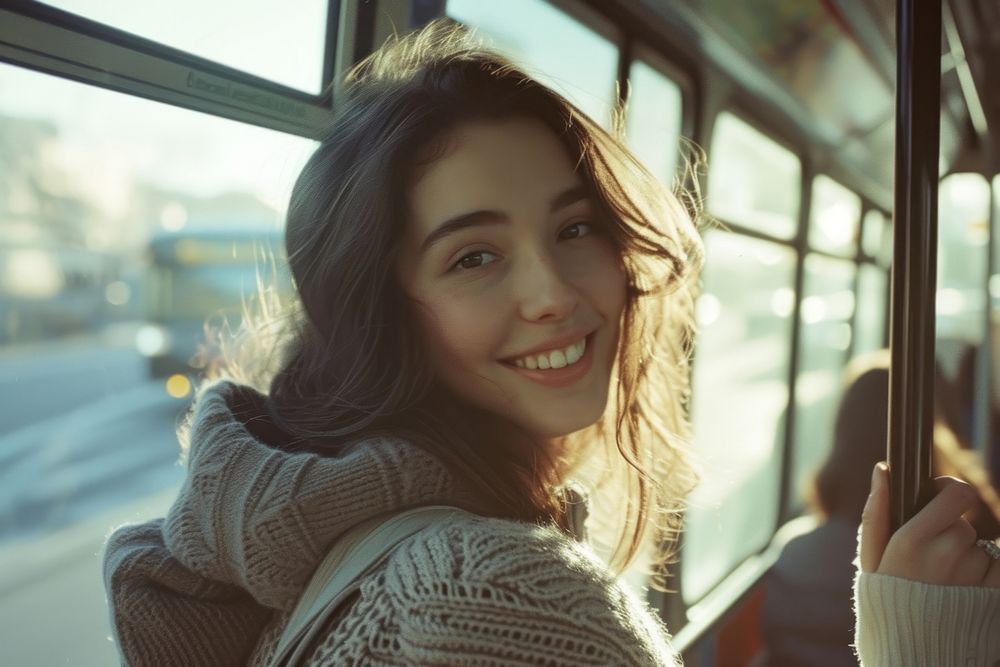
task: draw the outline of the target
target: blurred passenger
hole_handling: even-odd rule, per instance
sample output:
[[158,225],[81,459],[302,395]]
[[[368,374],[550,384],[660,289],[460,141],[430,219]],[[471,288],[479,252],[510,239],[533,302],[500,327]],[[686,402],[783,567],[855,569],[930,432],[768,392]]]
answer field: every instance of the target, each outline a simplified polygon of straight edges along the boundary
[[886,454],[888,390],[888,357],[880,354],[873,359],[860,360],[848,369],[849,384],[842,398],[836,418],[831,453],[816,476],[810,500],[820,523],[812,530],[790,540],[766,579],[766,594],[761,613],[762,633],[770,666],[856,667],[857,661],[851,647],[854,629],[852,590],[858,527],[869,491],[871,470]]
[[[854,360],[845,373],[847,385],[836,416],[831,453],[817,473],[808,498],[818,526],[789,540],[768,576],[761,620],[763,637],[767,650],[767,664],[784,666],[837,667],[858,665],[851,647],[855,623],[852,600],[857,534],[869,490],[869,471],[886,456],[890,354],[887,349]],[[983,468],[948,425],[955,412],[954,387],[945,379],[940,367],[935,367],[934,475],[951,475],[969,482],[980,495],[980,503],[967,517],[983,538],[995,538],[1000,532],[990,508],[1000,506]]]

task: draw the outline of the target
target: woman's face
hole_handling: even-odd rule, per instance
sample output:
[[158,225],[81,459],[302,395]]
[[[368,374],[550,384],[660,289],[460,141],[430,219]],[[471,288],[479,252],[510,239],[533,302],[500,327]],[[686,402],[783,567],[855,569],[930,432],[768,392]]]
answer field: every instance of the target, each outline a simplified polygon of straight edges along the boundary
[[418,304],[419,320],[430,346],[430,357],[443,383],[470,403],[508,419],[534,436],[546,438],[568,434],[593,424],[604,411],[626,295],[626,278],[612,240],[606,235],[571,160],[556,135],[538,120],[519,118],[500,121],[485,121],[461,126],[447,135],[445,155],[422,170],[410,193],[410,218],[399,265],[402,289]]

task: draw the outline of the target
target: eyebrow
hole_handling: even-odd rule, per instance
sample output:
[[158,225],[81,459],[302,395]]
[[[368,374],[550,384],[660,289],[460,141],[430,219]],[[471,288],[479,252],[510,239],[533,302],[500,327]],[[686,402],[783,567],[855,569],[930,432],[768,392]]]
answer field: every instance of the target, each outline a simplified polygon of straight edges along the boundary
[[[435,228],[423,241],[420,248],[421,253],[446,236],[470,227],[499,224],[508,222],[509,218],[504,212],[495,210],[477,210],[450,218]],[[589,195],[584,185],[576,185],[562,192],[552,199],[550,206],[550,215],[579,201],[589,199]]]

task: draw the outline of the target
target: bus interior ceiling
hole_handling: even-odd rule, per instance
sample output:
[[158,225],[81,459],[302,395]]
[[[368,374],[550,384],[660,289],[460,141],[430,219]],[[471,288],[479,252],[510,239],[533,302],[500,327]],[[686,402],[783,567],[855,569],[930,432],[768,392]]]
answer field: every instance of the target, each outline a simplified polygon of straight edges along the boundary
[[[655,40],[669,53],[679,48],[687,59],[698,53],[695,66],[702,69],[712,94],[727,90],[725,104],[737,103],[774,135],[785,139],[809,160],[814,170],[830,173],[886,211],[892,207],[895,57],[895,2],[891,0],[827,0],[815,3],[660,2],[651,0],[639,4],[662,20],[647,23],[664,31]],[[950,6],[961,42],[952,46],[942,34],[941,174],[973,171],[989,175],[979,129],[981,116],[990,128],[1000,121],[1000,93],[987,81],[991,64],[1000,57],[1000,5],[990,0],[954,0],[944,3],[946,21]],[[993,133],[991,143],[1000,142],[1000,135]],[[705,112],[714,115],[710,99]]]

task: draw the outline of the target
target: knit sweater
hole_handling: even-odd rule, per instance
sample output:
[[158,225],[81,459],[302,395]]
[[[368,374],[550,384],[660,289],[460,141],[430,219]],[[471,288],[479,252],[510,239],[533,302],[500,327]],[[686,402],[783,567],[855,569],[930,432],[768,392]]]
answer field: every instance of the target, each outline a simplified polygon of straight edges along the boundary
[[[475,498],[428,453],[400,439],[370,438],[329,456],[283,451],[268,445],[286,437],[268,418],[267,399],[251,389],[223,382],[201,392],[192,415],[187,478],[166,517],[116,530],[105,548],[104,573],[115,637],[124,665],[188,666],[268,665],[290,612],[315,567],[341,535],[365,519],[414,506],[440,504],[476,507]],[[680,661],[658,616],[615,579],[587,544],[557,527],[484,517],[461,517],[440,522],[406,540],[386,561],[361,581],[359,593],[329,623],[308,659],[308,665],[677,665]],[[999,591],[952,587],[931,587],[878,575],[862,575],[857,581],[858,646],[866,665],[989,665],[1000,656],[995,641]],[[583,513],[577,511],[571,528],[581,538]],[[950,658],[971,655],[979,662],[959,662]],[[927,620],[919,614],[930,604],[936,605]]]
[[[313,571],[333,543],[350,528],[374,516],[419,505],[444,504],[475,507],[475,501],[432,456],[404,441],[385,438],[368,439],[335,456],[283,452],[264,443],[282,437],[268,421],[265,398],[249,389],[222,382],[199,395],[191,422],[188,476],[166,518],[118,529],[107,542],[104,569],[114,631],[123,662],[129,665],[184,666],[267,665],[290,612]],[[475,516],[442,521],[406,540],[383,565],[361,581],[359,594],[332,623],[308,660],[309,665],[543,664],[556,665],[675,665],[677,660],[663,625],[647,606],[614,578],[590,548],[555,526]]]
[[890,576],[870,573],[861,573],[855,578],[856,646],[862,667],[997,667],[1000,663],[1000,588],[931,585]]

